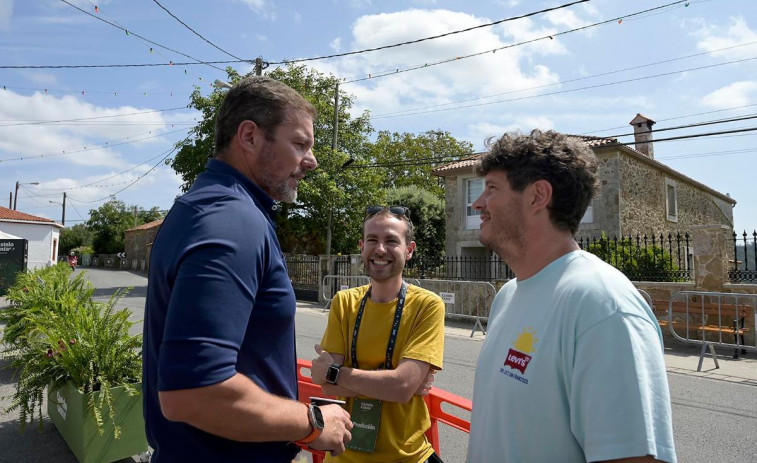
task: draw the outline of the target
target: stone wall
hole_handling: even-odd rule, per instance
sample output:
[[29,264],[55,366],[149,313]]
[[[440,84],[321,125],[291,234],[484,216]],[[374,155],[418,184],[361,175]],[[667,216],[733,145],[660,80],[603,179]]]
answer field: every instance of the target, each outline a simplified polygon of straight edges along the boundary
[[619,208],[620,188],[619,165],[619,154],[616,150],[607,153],[597,154],[600,162],[597,174],[599,186],[592,202],[593,221],[589,223],[581,223],[577,233],[577,237],[599,237],[603,231],[610,238],[620,235]]
[[[623,235],[646,235],[683,231],[689,231],[693,226],[706,225],[725,225],[732,228],[733,222],[733,210],[728,203],[682,178],[671,175],[629,156],[621,156],[619,160],[620,190],[620,227]],[[677,221],[668,221],[666,206],[666,178],[675,181],[677,200]]]
[[470,174],[462,174],[458,176],[445,177],[445,208],[446,232],[445,249],[447,255],[456,255],[460,254],[459,246],[463,245],[480,246],[479,238],[480,232],[478,228],[469,230],[465,229],[465,209],[463,202],[465,191],[464,191],[466,180],[470,178],[476,178],[471,167]]

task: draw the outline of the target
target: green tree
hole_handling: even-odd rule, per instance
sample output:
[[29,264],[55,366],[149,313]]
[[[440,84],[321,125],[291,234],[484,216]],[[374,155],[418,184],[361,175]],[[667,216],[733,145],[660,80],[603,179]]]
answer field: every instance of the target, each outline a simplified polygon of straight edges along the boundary
[[63,228],[60,235],[59,254],[64,255],[68,254],[70,250],[82,246],[92,246],[94,234],[87,226],[84,222],[70,227]]
[[127,206],[124,202],[114,199],[107,202],[98,208],[90,210],[90,218],[87,222],[87,227],[93,234],[92,245],[96,254],[112,254],[124,251],[124,242],[125,230],[141,224],[157,220],[163,217],[163,212],[156,207],[146,211],[138,209],[135,215],[135,206]]
[[603,233],[601,238],[592,241],[585,246],[586,250],[596,255],[625,274],[628,278],[634,281],[662,281],[666,282],[685,281],[683,274],[674,262],[669,253],[657,245],[637,245],[631,238],[615,239],[610,239]]
[[441,264],[445,254],[445,203],[433,193],[422,189],[416,186],[408,186],[387,191],[386,200],[389,205],[402,205],[410,208],[410,217],[414,226],[417,251],[409,263],[411,267],[423,266],[431,269]]
[[[332,254],[357,252],[365,206],[375,204],[385,204],[385,190],[414,185],[429,191],[438,198],[443,198],[443,189],[439,180],[430,173],[435,166],[469,153],[472,146],[466,142],[458,142],[446,132],[430,131],[419,135],[381,132],[375,143],[370,140],[373,129],[367,112],[355,117],[349,114],[355,99],[339,87],[338,133],[336,150],[332,149],[334,129],[334,97],[338,79],[300,65],[289,64],[271,71],[266,75],[287,84],[298,91],[316,107],[319,116],[314,122],[315,143],[313,150],[320,167],[312,172],[299,185],[298,202],[284,205],[277,219],[277,233],[284,252],[318,254],[326,252],[329,217],[332,217]],[[202,119],[186,140],[178,143],[176,156],[166,161],[183,179],[182,191],[187,191],[213,154],[214,127],[217,112],[226,91],[222,89],[215,89],[205,97],[197,87],[191,97],[189,106],[202,111]],[[229,82],[235,83],[242,77],[230,68],[226,70]],[[376,167],[377,164],[391,164],[391,167]]]
[[440,178],[432,174],[432,170],[438,166],[459,159],[472,153],[473,145],[465,141],[459,142],[447,132],[436,130],[418,134],[390,132],[385,131],[379,132],[378,136],[371,149],[371,155],[377,166],[385,166],[379,168],[382,174],[382,188],[397,188],[409,186],[416,186],[432,193],[440,198],[444,198],[444,190],[443,183]]

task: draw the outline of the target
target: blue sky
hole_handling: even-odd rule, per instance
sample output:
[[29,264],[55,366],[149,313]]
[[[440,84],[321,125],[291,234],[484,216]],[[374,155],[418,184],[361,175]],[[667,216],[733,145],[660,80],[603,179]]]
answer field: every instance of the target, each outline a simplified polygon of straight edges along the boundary
[[[693,0],[666,6],[674,0],[594,0],[555,11],[402,47],[310,62],[312,66],[347,80],[341,87],[356,97],[355,111],[370,110],[375,130],[420,132],[442,129],[482,150],[484,139],[510,130],[553,129],[567,133],[612,136],[631,132],[628,122],[639,112],[657,121],[656,129],[757,114],[757,3],[752,0]],[[195,84],[208,93],[212,82],[226,74],[209,65],[108,68],[31,68],[27,66],[147,64],[234,60],[185,28],[152,0],[65,0],[90,13],[132,32],[127,33],[92,17],[59,0],[18,1],[0,0],[0,187],[0,203],[4,206],[19,181],[18,210],[60,221],[62,193],[67,192],[66,226],[78,223],[112,195],[130,205],[168,209],[179,192],[180,179],[160,161],[197,121],[198,113],[185,108]],[[306,1],[238,0],[160,0],[160,4],[220,49],[247,60],[260,56],[270,62],[315,57],[388,45],[485,24],[569,2],[524,0]],[[737,232],[757,230],[757,205],[752,177],[757,168],[757,131],[655,143],[655,158],[680,172],[738,200],[733,214]],[[660,133],[656,138],[757,127],[755,119]],[[249,64],[232,64],[242,74],[252,70]],[[562,32],[607,21],[580,31]],[[502,47],[548,36],[524,45]],[[135,33],[156,43],[145,43]]]

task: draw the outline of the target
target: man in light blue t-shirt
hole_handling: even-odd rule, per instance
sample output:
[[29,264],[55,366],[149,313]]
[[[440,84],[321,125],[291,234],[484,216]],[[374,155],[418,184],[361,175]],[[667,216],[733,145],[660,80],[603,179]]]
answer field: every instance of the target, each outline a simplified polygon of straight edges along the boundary
[[499,291],[491,307],[489,330],[480,355],[475,377],[468,463],[496,462],[676,461],[673,439],[669,390],[664,363],[661,331],[650,309],[626,276],[591,254],[581,251],[573,237],[595,191],[598,159],[582,141],[552,131],[534,131],[530,134],[508,133],[492,144],[477,169],[485,181],[483,193],[472,205],[481,212],[481,242],[505,260],[516,276]]

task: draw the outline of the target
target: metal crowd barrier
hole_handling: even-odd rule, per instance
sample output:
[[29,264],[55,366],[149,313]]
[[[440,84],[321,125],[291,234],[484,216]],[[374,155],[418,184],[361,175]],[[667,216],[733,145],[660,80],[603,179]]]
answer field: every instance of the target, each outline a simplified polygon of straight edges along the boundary
[[[482,321],[487,321],[490,307],[497,290],[491,283],[483,281],[471,281],[428,279],[405,278],[406,282],[423,288],[438,294],[445,303],[446,316],[474,321],[474,325],[470,335],[472,338],[478,328],[486,335]],[[323,297],[327,301],[324,311],[329,309],[331,300],[337,291],[369,284],[371,280],[366,276],[350,276],[326,275],[323,280],[322,291]]]
[[[679,341],[695,344],[701,344],[699,363],[697,371],[701,371],[703,360],[708,349],[714,361],[716,368],[719,368],[714,346],[734,349],[733,357],[738,358],[740,353],[745,354],[747,351],[757,353],[757,339],[754,332],[757,321],[757,294],[747,294],[694,291],[679,291],[672,295],[668,307],[667,320],[660,320],[660,325],[667,325],[672,336]],[[745,343],[745,335],[749,339]],[[729,342],[732,336],[734,342]]]
[[496,289],[491,283],[484,281],[470,281],[450,280],[422,279],[418,281],[420,286],[439,295],[445,303],[446,314],[455,318],[460,318],[475,321],[470,337],[474,335],[477,329],[481,330],[484,335],[487,334],[481,321],[487,321],[492,302],[496,294]]
[[[437,454],[441,456],[439,433],[439,424],[443,424],[470,434],[470,422],[460,417],[442,409],[442,404],[446,410],[455,410],[464,414],[472,411],[472,401],[433,386],[428,395],[424,397],[430,416],[431,425],[426,435]],[[297,363],[298,385],[298,401],[308,404],[311,396],[326,397],[321,390],[321,386],[313,383],[312,378],[303,374],[303,369],[309,370],[312,364],[309,360],[298,359]],[[313,463],[323,463],[326,452],[303,447],[303,450],[311,453]]]

